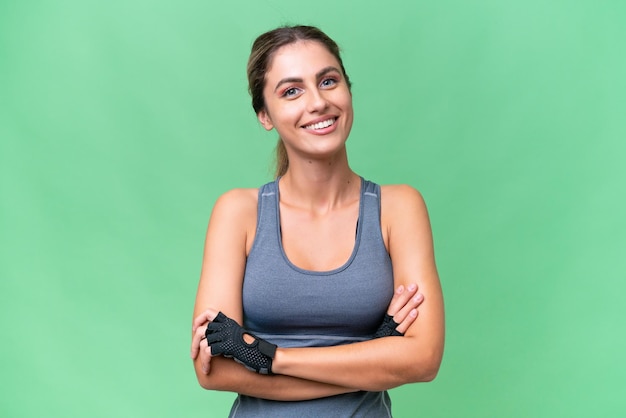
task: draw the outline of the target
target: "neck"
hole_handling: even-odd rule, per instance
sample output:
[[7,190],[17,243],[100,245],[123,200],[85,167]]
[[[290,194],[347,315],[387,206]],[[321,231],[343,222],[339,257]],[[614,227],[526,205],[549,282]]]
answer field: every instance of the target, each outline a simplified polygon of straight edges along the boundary
[[287,171],[280,181],[281,201],[289,205],[319,211],[326,211],[349,203],[360,196],[360,177],[350,169],[345,155],[333,161],[325,160],[292,160]]

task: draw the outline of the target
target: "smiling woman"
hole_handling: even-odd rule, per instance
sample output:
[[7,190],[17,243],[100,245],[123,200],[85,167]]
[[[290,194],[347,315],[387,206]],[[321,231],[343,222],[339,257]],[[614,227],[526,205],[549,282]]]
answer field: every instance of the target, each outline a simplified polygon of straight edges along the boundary
[[[252,106],[257,115],[266,108],[265,103],[264,90],[267,83],[266,78],[270,62],[273,58],[274,53],[282,47],[301,41],[312,41],[324,46],[327,52],[335,58],[339,65],[340,73],[349,90],[351,83],[343,65],[338,45],[324,33],[317,28],[306,26],[297,26],[292,28],[281,28],[263,34],[256,39],[251,52],[247,67],[248,73],[249,91],[252,97]],[[277,162],[276,173],[277,177],[284,174],[289,164],[287,154],[280,137],[277,144],[276,157]]]
[[219,198],[214,207],[207,232],[203,265],[194,312],[191,353],[198,381],[205,388],[239,393],[230,415],[240,417],[277,416],[392,416],[388,389],[407,383],[433,380],[439,370],[444,344],[443,299],[434,260],[431,231],[426,208],[420,194],[410,186],[378,186],[351,171],[345,146],[354,120],[350,84],[335,42],[315,27],[296,26],[279,28],[261,35],[254,43],[248,66],[249,86],[253,107],[263,128],[279,132],[277,179],[257,189],[233,189]]
[[[267,130],[276,129],[280,136],[280,142],[286,149],[286,155],[294,155],[289,160],[293,164],[297,163],[296,154],[305,158],[316,158],[337,155],[336,151],[343,146],[352,126],[353,115],[351,94],[337,59],[324,45],[314,41],[301,40],[284,46],[274,54],[270,70],[266,74],[266,83],[263,93],[265,107],[257,113],[260,122]],[[333,161],[341,161],[334,157]]]

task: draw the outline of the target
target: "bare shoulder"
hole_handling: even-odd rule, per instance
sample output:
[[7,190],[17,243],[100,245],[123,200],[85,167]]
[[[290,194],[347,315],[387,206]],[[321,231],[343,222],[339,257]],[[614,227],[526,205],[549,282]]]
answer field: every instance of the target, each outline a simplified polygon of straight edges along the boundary
[[235,212],[239,214],[252,210],[256,212],[258,193],[258,189],[250,188],[240,188],[227,191],[218,198],[214,206],[214,211],[218,211]]
[[412,186],[404,184],[399,185],[387,185],[381,186],[381,205],[383,214],[390,214],[395,218],[399,217],[402,218],[409,214],[417,212],[426,213],[426,205],[421,193]]
[[254,230],[256,226],[256,219],[258,195],[258,189],[247,189],[242,188],[230,190],[221,195],[215,202],[211,215],[209,226],[225,232],[222,228],[227,228],[227,231],[247,233]]
[[430,235],[430,223],[425,203],[421,193],[413,187],[405,184],[398,185],[387,185],[381,186],[381,229],[383,234],[383,238],[388,251],[398,247],[392,243],[400,243],[402,246],[408,240],[415,240],[418,236],[427,240]]
[[233,251],[237,252],[241,249],[245,249],[245,255],[249,250],[254,238],[256,228],[257,216],[258,189],[241,189],[233,189],[222,194],[215,202],[210,218],[206,236],[205,251],[211,250],[213,253],[217,253],[216,248],[224,249],[229,248]]

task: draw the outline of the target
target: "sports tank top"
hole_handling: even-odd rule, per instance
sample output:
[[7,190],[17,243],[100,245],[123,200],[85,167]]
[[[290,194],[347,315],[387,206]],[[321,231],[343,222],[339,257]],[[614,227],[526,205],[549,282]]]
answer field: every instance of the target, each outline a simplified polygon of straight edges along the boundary
[[[281,347],[293,347],[330,346],[353,343],[370,339],[380,324],[393,294],[394,285],[391,261],[383,240],[380,221],[380,186],[361,178],[359,213],[354,246],[350,257],[341,267],[328,271],[311,271],[302,269],[291,263],[282,247],[278,179],[259,188],[256,236],[247,259],[243,285],[244,327],[251,332]],[[231,411],[231,417],[273,416],[288,417],[327,416],[382,417],[391,416],[389,398],[387,392],[359,392],[300,402],[282,402],[265,400],[239,395]]]

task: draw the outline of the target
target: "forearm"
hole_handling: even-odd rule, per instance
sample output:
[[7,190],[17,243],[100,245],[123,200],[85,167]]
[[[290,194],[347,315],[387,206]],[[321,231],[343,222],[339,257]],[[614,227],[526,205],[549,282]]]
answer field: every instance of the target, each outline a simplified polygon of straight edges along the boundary
[[354,385],[360,390],[379,391],[386,390],[406,383],[430,381],[436,376],[441,361],[442,349],[434,345],[422,345],[413,337],[387,337],[374,340],[340,346],[316,348],[278,348],[273,365],[273,372],[304,379],[341,386]]
[[296,401],[314,399],[357,391],[355,389],[322,382],[312,381],[300,378],[282,375],[261,375],[250,371],[231,359],[220,357],[213,357],[211,361],[211,369],[208,375],[203,373],[197,360],[195,363],[196,375],[201,386],[205,389],[234,392],[264,399],[286,401]]

